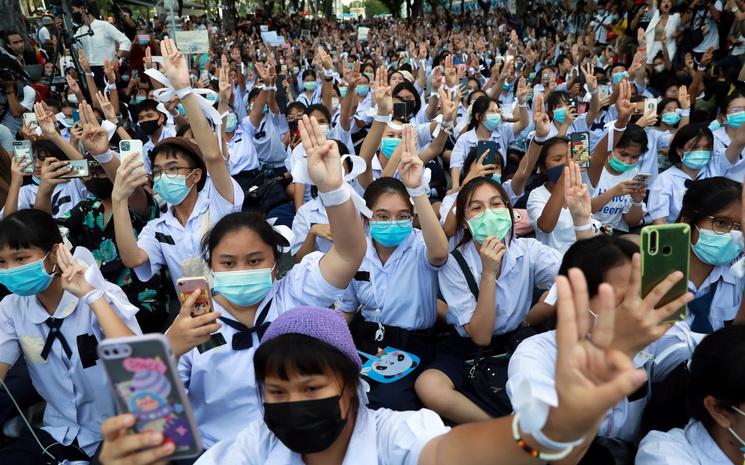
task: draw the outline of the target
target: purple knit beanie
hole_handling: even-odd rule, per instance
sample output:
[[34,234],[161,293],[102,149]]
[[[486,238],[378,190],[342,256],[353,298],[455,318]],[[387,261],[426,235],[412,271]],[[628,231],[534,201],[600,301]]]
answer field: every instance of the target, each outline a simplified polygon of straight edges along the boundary
[[346,321],[341,312],[333,309],[314,307],[297,307],[282,314],[272,322],[262,337],[261,342],[264,343],[272,339],[285,334],[302,334],[322,341],[337,349],[354,362],[357,367],[361,367],[362,363],[354,343]]

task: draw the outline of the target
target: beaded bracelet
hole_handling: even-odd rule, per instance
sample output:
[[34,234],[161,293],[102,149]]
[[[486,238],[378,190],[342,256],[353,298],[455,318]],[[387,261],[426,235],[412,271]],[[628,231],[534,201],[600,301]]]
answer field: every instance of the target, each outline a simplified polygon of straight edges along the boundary
[[574,445],[554,453],[548,453],[542,452],[534,448],[527,444],[520,434],[518,426],[519,418],[519,413],[516,413],[513,418],[512,427],[513,437],[518,447],[532,457],[537,458],[543,461],[549,462],[561,460],[567,457],[571,453],[574,448]]

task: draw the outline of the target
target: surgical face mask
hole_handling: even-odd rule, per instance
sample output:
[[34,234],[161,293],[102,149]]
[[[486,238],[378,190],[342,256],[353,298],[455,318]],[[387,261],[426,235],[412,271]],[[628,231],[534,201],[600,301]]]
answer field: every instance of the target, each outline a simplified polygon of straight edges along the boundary
[[131,76],[124,74],[120,76],[120,79],[124,82],[128,82]]
[[658,65],[654,65],[654,68],[655,72],[660,73],[664,72],[666,68],[664,64],[660,64]]
[[400,144],[401,140],[396,138],[383,138],[381,142],[381,151],[388,159],[392,156],[395,150]]
[[372,238],[384,247],[393,247],[397,246],[405,240],[410,235],[413,230],[413,223],[411,219],[408,220],[394,221],[370,221],[370,233]]
[[708,150],[695,150],[691,151],[685,151],[681,160],[684,165],[689,168],[695,170],[699,170],[705,167],[710,161],[712,156],[712,152]]
[[745,121],[745,111],[735,113],[727,114],[727,125],[733,128],[739,128]]
[[699,237],[697,242],[692,247],[693,251],[700,260],[710,265],[716,266],[729,264],[740,254],[739,239],[743,234],[739,231],[734,231],[729,234],[718,234],[711,230],[696,227],[699,232]]
[[676,111],[671,111],[673,112],[662,113],[661,118],[662,122],[668,125],[673,126],[679,123],[681,119],[681,115]]
[[553,117],[555,122],[559,124],[563,124],[566,120],[566,119],[568,112],[566,108],[558,108],[553,110]]
[[[740,448],[740,452],[742,452],[745,459],[745,440],[744,440],[735,432],[733,428],[729,427],[728,430],[736,440],[740,443],[741,447]],[[732,409],[740,415],[745,416],[745,412],[744,412],[740,409],[734,406],[731,406]]]
[[638,166],[638,163],[631,164],[627,164],[620,160],[613,154],[612,154],[608,161],[611,168],[615,171],[620,173],[624,173]]
[[138,123],[140,127],[147,136],[153,135],[160,127],[159,121],[157,119],[155,120],[144,121]]
[[186,117],[186,113],[185,109],[181,103],[178,103],[176,107],[177,111],[181,117]]
[[231,133],[236,130],[237,124],[237,117],[235,113],[229,113],[226,119],[225,127],[225,131]]
[[264,403],[264,421],[271,432],[290,450],[299,454],[312,454],[328,449],[340,435],[347,421],[346,419],[341,417],[340,396],[334,396],[323,399],[276,403]]
[[319,127],[321,130],[325,138],[326,137],[327,137],[329,133],[330,128],[328,124],[323,124],[319,125]]
[[77,104],[78,102],[77,96],[74,94],[68,94],[67,98],[68,102],[72,103],[73,104]]
[[501,121],[501,114],[496,112],[492,113],[487,113],[485,119],[483,120],[483,124],[488,130],[493,131],[499,128]]
[[146,96],[135,96],[133,100],[135,104],[136,103],[140,103],[146,100]]
[[159,197],[171,205],[178,205],[184,200],[192,188],[186,186],[186,178],[189,176],[179,175],[172,177],[162,174],[155,179],[153,187],[154,190]]
[[361,85],[359,85],[354,89],[358,96],[365,97],[369,94],[369,85],[365,84]]
[[305,91],[315,91],[317,87],[317,82],[313,81],[307,81],[303,83],[303,88],[304,86]]
[[623,71],[623,72],[614,73],[612,76],[612,82],[614,85],[618,85],[623,79],[628,77],[629,75],[627,71]]
[[482,244],[489,237],[493,237],[498,240],[504,239],[512,226],[512,219],[507,208],[502,207],[500,208],[493,208],[487,209],[476,216],[468,220],[467,223],[473,238],[477,243]]
[[236,271],[213,272],[213,289],[217,294],[221,295],[234,304],[240,306],[250,306],[262,301],[272,288],[273,282],[272,272],[274,268],[263,268],[261,269],[256,269]]
[[505,91],[509,91],[511,88],[511,84],[508,82],[504,82],[502,86],[502,90]]
[[371,72],[365,72],[363,73],[371,83],[374,78],[374,74]]
[[150,42],[150,41],[149,37],[145,38],[138,38],[138,43],[142,46],[147,46]]
[[43,258],[31,263],[13,268],[5,269],[0,269],[0,284],[4,285],[11,293],[21,296],[30,296],[38,294],[45,291],[51,283],[53,278],[45,269],[44,262],[48,255]]
[[501,184],[501,173],[496,173],[492,175],[491,176],[492,180],[493,180],[499,184]]
[[719,120],[712,120],[708,126],[708,128],[712,131],[714,131],[720,128],[721,126],[721,124]]
[[209,101],[213,105],[219,101],[219,98],[217,94],[214,94],[210,93],[205,95],[205,99]]
[[348,89],[348,87],[346,86],[339,86],[338,88],[340,96],[343,97],[345,97],[347,93]]

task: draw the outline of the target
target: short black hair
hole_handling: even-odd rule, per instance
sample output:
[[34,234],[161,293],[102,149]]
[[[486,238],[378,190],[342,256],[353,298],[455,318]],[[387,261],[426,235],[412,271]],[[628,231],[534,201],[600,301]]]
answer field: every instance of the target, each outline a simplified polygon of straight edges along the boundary
[[56,244],[63,242],[62,236],[54,219],[50,214],[38,209],[33,208],[20,210],[5,217],[0,223],[0,247],[7,247],[13,249],[21,249],[37,247],[46,252],[50,252]]
[[684,222],[692,226],[696,224],[708,216],[714,215],[715,213],[724,209],[735,202],[739,202],[741,198],[742,184],[738,182],[724,177],[719,176],[710,178],[697,180],[690,183],[683,199],[683,203],[681,209],[677,222]]
[[146,99],[141,102],[135,106],[133,114],[135,121],[139,118],[140,113],[147,111],[155,111],[160,113],[160,110],[158,110],[158,101],[151,99]]
[[604,282],[604,273],[611,269],[631,262],[633,255],[639,252],[639,246],[627,239],[605,235],[600,235],[588,239],[580,240],[571,245],[564,255],[558,274],[566,277],[570,268],[578,268],[584,273],[590,298],[598,294],[599,285]]

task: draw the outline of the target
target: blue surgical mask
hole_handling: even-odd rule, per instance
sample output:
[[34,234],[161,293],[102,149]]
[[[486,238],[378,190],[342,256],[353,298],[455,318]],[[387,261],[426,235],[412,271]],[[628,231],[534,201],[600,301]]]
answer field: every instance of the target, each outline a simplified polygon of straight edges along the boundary
[[711,121],[708,127],[711,131],[714,131],[720,128],[721,126],[721,125],[720,121],[715,119],[716,120]]
[[413,230],[413,224],[411,219],[407,220],[395,221],[370,221],[370,233],[372,238],[381,245],[385,247],[392,247],[397,246],[405,240],[410,235]]
[[51,283],[53,278],[45,269],[44,262],[48,255],[41,259],[31,263],[13,268],[7,269],[0,269],[0,284],[4,285],[11,293],[21,296],[30,296],[38,294],[46,290]]
[[628,77],[629,75],[627,71],[623,71],[623,72],[614,73],[612,76],[612,83],[616,85],[620,84],[620,83],[623,79]]
[[140,103],[146,100],[146,96],[135,96],[134,99],[134,103]]
[[354,89],[358,96],[365,97],[369,94],[369,85],[363,84],[364,85],[359,85]]
[[160,175],[155,179],[153,187],[156,194],[170,205],[179,205],[186,197],[192,188],[186,187],[186,180],[187,176],[182,175],[178,175],[174,177],[170,177],[166,175]]
[[177,111],[181,117],[186,117],[186,113],[185,109],[181,103],[178,103],[176,107]]
[[[729,264],[739,255],[741,251],[738,244],[739,240],[735,239],[732,234],[718,234],[711,230],[696,227],[699,232],[699,237],[697,242],[692,247],[693,251],[700,260],[710,265],[716,266]],[[743,234],[739,231],[733,231],[741,236]]]
[[400,144],[401,140],[396,138],[383,138],[381,142],[381,151],[388,159],[392,156],[395,150]]
[[501,181],[501,173],[496,173],[492,175],[491,174],[491,179],[499,184],[503,183]]
[[40,185],[41,183],[41,179],[33,175],[31,177],[33,182],[37,185]]
[[545,173],[549,181],[554,184],[557,183],[563,172],[564,168],[564,163],[549,169]]
[[237,125],[237,117],[235,113],[229,113],[226,119],[225,127],[225,131],[231,133],[236,129]]
[[345,97],[347,93],[348,87],[346,86],[339,86],[338,88],[340,96],[343,97]]
[[673,126],[679,123],[681,119],[681,115],[679,115],[677,111],[672,111],[674,112],[669,112],[661,114],[661,119],[663,123]]
[[306,81],[308,82],[304,82],[303,85],[305,91],[315,91],[317,87],[317,82],[313,81]]
[[493,237],[498,240],[504,239],[512,226],[512,220],[508,208],[493,208],[487,209],[476,216],[467,221],[473,239],[481,245],[489,237]]
[[559,124],[563,124],[566,120],[566,118],[568,113],[566,108],[558,108],[553,110],[553,117],[555,122]]
[[511,87],[511,84],[508,82],[504,82],[502,86],[502,90],[505,91],[509,91]]
[[487,113],[485,118],[483,124],[488,130],[493,131],[499,128],[501,121],[501,113]]
[[705,167],[710,161],[712,157],[712,152],[708,150],[696,150],[692,151],[684,151],[682,159],[682,163],[687,167],[694,170],[699,170]]
[[273,268],[263,268],[261,269],[256,269],[236,271],[218,272],[213,272],[213,288],[214,292],[224,297],[233,304],[240,306],[251,306],[261,301],[268,294],[272,287],[273,283],[272,272]]
[[370,72],[364,72],[363,74],[367,77],[369,81],[372,81],[374,78],[374,73]]
[[739,128],[745,121],[745,111],[741,112],[727,114],[727,125],[733,128]]

